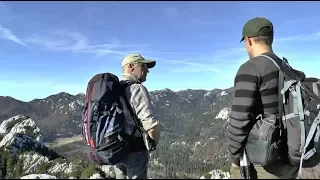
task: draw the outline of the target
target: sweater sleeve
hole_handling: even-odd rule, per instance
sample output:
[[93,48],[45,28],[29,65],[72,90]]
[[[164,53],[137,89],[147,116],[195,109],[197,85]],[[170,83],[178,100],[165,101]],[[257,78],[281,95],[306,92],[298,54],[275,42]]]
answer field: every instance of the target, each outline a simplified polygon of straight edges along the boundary
[[130,98],[131,105],[133,108],[133,109],[137,115],[138,119],[140,120],[145,131],[147,131],[151,129],[155,126],[159,124],[159,123],[154,116],[154,114],[151,108],[151,101],[150,96],[147,90],[143,85],[139,84],[133,84],[131,87],[131,100]]
[[245,62],[239,69],[236,75],[234,82],[234,86],[235,92],[230,113],[229,114],[229,120],[227,130],[228,153],[230,158],[231,162],[237,165],[240,165],[240,157],[244,147],[249,132],[252,127],[252,123],[255,118],[253,114],[255,103],[255,99],[256,95],[259,90],[259,77],[256,65],[248,62]]

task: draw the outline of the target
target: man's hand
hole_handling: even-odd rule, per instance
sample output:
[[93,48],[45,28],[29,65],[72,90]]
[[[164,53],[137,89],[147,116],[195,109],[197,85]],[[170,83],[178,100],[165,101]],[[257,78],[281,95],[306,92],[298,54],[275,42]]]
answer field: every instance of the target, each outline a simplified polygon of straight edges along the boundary
[[160,137],[160,130],[159,125],[154,126],[152,129],[151,128],[148,132],[148,134],[152,140],[153,139],[155,141],[156,145],[158,145]]

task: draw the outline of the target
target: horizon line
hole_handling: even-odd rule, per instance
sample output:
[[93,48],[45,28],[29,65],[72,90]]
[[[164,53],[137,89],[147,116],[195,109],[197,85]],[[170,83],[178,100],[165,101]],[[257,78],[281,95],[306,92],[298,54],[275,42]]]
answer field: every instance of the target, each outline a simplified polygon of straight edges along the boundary
[[[233,85],[232,87],[226,88],[215,88],[208,90],[210,89],[200,89],[190,88],[178,90],[173,90],[169,88],[165,88],[152,90],[148,91],[150,93],[157,91],[171,90],[172,91],[176,93],[180,93],[179,92],[191,90],[192,91],[207,91],[209,92],[215,90],[229,90],[233,88]],[[73,96],[81,95],[85,95],[85,93],[75,93],[77,94],[69,93],[64,91],[53,94],[47,95],[46,97],[42,98],[33,98],[32,100],[24,101],[26,100],[21,100],[17,98],[10,96],[6,96],[0,95],[0,97],[6,97],[11,98],[15,100],[27,103],[37,100],[42,100],[48,98],[52,96],[55,96],[59,94],[65,94]]]

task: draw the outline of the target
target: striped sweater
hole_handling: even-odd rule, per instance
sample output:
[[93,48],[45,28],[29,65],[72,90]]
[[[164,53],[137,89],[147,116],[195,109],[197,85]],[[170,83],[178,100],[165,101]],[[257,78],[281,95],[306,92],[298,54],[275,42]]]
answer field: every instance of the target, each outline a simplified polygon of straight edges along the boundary
[[[234,81],[234,86],[235,92],[230,114],[229,112],[229,119],[227,133],[229,156],[233,164],[240,165],[240,156],[244,147],[248,133],[254,124],[257,114],[274,114],[278,112],[278,76],[279,70],[270,60],[264,57],[254,57],[246,62],[239,68]],[[277,61],[282,61],[274,53],[263,53]]]

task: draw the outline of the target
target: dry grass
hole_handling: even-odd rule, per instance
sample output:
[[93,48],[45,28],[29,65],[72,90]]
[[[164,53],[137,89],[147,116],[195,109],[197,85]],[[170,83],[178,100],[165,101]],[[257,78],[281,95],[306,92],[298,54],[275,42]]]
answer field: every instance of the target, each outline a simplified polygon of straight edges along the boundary
[[82,140],[82,135],[75,135],[77,136],[63,138],[59,138],[55,141],[51,143],[45,143],[46,146],[51,147],[55,147],[71,143],[73,142]]

